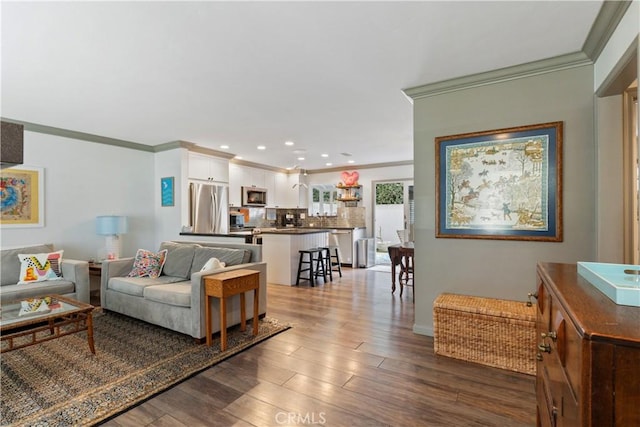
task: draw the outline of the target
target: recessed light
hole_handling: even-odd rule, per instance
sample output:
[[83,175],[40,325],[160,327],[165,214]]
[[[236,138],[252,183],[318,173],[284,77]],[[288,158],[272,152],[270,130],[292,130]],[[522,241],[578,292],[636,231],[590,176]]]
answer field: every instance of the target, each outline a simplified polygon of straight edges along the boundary
[[306,159],[303,157],[298,157],[297,160],[301,160],[299,161],[304,160]]
[[221,145],[220,148],[223,149],[229,149],[229,145]]
[[332,166],[333,163],[329,162],[324,165],[328,166]]
[[320,155],[322,156],[321,157],[325,158],[329,157],[329,155],[325,153],[324,153]]
[[285,145],[289,146],[293,146],[294,144],[294,142],[292,141],[287,141],[286,140]]
[[262,145],[260,145],[256,147],[258,148],[256,149],[261,150],[266,150],[266,146]]
[[353,160],[348,160],[348,163],[351,164],[352,164],[356,162]]

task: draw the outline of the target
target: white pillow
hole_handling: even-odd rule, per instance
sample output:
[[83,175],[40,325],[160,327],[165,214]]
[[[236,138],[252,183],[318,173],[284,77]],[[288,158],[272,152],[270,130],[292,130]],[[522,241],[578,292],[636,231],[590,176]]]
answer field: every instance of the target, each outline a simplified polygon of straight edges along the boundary
[[18,256],[21,263],[21,269],[18,284],[25,284],[49,280],[62,280],[61,261],[62,263],[63,250],[58,251],[49,253],[27,254],[19,254]]
[[213,257],[206,262],[200,271],[204,271],[217,269],[224,268],[226,264],[222,262],[218,260],[220,259]]

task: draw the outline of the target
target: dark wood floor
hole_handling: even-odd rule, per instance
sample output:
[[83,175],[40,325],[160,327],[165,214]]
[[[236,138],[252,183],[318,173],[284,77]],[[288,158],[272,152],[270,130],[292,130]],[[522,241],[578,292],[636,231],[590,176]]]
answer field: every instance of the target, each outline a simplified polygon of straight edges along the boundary
[[268,316],[291,323],[293,328],[217,365],[107,422],[107,426],[291,426],[299,425],[361,426],[535,426],[534,377],[435,356],[432,338],[414,334],[412,330],[414,313],[410,290],[401,298],[390,293],[390,274],[362,269],[344,269],[344,277],[314,288],[268,285]]

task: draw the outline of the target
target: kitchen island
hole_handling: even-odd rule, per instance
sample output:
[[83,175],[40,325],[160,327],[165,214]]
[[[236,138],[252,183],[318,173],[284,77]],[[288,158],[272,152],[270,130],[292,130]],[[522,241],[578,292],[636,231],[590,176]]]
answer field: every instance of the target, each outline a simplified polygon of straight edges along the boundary
[[291,228],[280,229],[262,230],[261,234],[263,246],[263,259],[267,264],[267,282],[271,284],[277,284],[291,286],[296,284],[299,255],[297,251],[317,247],[326,247],[329,243],[329,234],[333,229]]

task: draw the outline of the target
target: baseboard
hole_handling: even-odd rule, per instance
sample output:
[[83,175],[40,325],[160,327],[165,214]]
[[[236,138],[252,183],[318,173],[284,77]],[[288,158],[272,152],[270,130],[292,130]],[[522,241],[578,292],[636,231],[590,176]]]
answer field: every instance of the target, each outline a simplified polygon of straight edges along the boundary
[[413,328],[413,332],[420,335],[424,335],[433,337],[434,335],[433,326],[424,325],[420,325],[414,324]]

